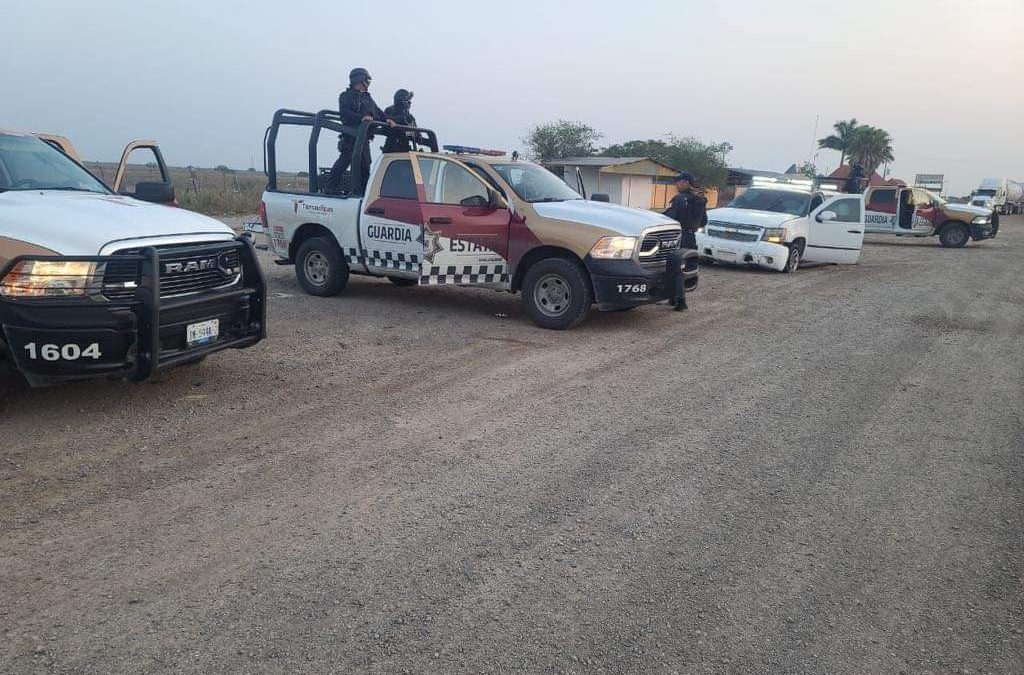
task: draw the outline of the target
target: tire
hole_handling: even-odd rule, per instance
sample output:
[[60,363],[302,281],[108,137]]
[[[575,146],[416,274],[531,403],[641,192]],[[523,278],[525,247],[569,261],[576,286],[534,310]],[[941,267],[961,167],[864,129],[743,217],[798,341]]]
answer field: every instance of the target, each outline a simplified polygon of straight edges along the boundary
[[798,270],[802,259],[802,253],[803,247],[796,243],[794,243],[789,245],[789,255],[788,255],[785,267],[781,270],[781,273],[793,274]]
[[398,287],[407,287],[414,286],[418,284],[418,280],[414,279],[410,279],[401,277],[389,277],[388,278],[391,283]]
[[336,295],[346,287],[349,279],[349,267],[335,241],[326,237],[314,237],[302,242],[296,255],[295,268],[297,279],[307,294],[324,297]]
[[961,222],[951,222],[944,225],[939,232],[939,236],[940,244],[944,247],[950,247],[957,248],[964,247],[970,239],[970,230],[968,226]]
[[523,302],[528,313],[536,325],[542,328],[556,330],[564,330],[579,324],[586,316],[593,301],[592,292],[586,273],[578,263],[564,258],[547,258],[535,263],[527,272],[522,285]]

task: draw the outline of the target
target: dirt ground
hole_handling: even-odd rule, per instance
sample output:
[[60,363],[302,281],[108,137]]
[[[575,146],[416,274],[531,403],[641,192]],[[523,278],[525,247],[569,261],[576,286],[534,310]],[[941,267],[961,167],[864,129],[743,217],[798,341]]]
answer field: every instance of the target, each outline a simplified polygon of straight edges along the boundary
[[272,338],[252,350],[222,354],[144,384],[98,381],[29,392],[0,383],[0,673],[1024,673],[1024,270],[1024,218],[1005,218],[1001,238],[953,251],[935,242],[872,238],[858,267],[805,269],[793,276],[715,267],[704,270],[689,313],[672,313],[664,306],[597,316],[574,332],[548,332],[532,327],[513,296],[480,290],[397,287],[356,277],[345,294],[330,300],[305,296],[290,269],[269,264]]

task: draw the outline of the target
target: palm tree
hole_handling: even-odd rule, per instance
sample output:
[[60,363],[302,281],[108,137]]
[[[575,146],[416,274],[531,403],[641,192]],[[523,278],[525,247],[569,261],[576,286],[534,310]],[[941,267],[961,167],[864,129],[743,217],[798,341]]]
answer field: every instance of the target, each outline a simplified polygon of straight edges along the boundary
[[849,148],[850,142],[858,126],[858,122],[854,117],[849,120],[836,122],[833,126],[836,133],[818,140],[818,148],[834,150],[841,152],[840,166],[844,165]]
[[889,133],[880,128],[867,125],[858,126],[849,142],[847,150],[852,163],[859,164],[864,168],[865,174],[869,176],[876,171],[884,162],[890,162],[894,160],[892,142]]

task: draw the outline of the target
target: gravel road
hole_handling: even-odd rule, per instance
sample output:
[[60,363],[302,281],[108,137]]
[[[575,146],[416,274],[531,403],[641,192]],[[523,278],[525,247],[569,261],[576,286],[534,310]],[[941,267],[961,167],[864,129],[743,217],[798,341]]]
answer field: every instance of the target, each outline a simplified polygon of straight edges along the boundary
[[512,296],[482,290],[397,287],[357,277],[343,296],[324,300],[303,295],[290,269],[269,265],[272,339],[251,350],[222,354],[148,383],[90,382],[31,392],[0,382],[0,673],[1024,673],[1024,267],[1024,218],[1005,218],[1001,238],[951,251],[925,241],[872,239],[858,267],[804,269],[794,276],[714,267],[706,270],[687,314],[659,306],[593,317],[579,329],[558,334],[534,328]]

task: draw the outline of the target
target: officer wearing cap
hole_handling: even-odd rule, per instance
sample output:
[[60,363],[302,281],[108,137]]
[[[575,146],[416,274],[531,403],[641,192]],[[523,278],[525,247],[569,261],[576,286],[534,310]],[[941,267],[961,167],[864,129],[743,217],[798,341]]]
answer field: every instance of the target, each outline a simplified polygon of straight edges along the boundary
[[[372,77],[365,68],[355,68],[349,73],[350,86],[339,95],[339,111],[342,124],[355,130],[363,121],[386,121],[386,116],[373,100],[368,91]],[[339,158],[332,167],[325,191],[335,194],[339,191],[343,174],[351,163],[355,148],[355,137],[347,134],[341,134],[339,142]],[[369,178],[370,159],[369,136],[365,140],[358,171],[359,191],[364,190]],[[357,167],[353,167],[353,174],[356,174]]]
[[664,214],[680,223],[682,230],[681,248],[697,249],[695,231],[706,223],[706,211],[707,199],[696,188],[696,181],[693,175],[687,171],[683,171],[676,178],[675,182],[677,194],[670,203]]
[[[387,107],[384,111],[385,116],[399,126],[417,127],[416,119],[411,113],[411,105],[414,93],[405,89],[399,89],[394,94],[393,105]],[[397,134],[390,134],[383,147],[383,152],[405,152],[411,149],[409,140],[405,137]]]
[[[673,198],[664,214],[680,223],[682,230],[680,249],[697,249],[695,236],[696,230],[706,224],[706,197],[696,189],[695,177],[689,171],[683,171],[676,178],[677,195]],[[667,263],[671,269],[672,297],[669,301],[678,312],[687,308],[680,269],[683,263],[683,258],[680,251],[671,251]]]

